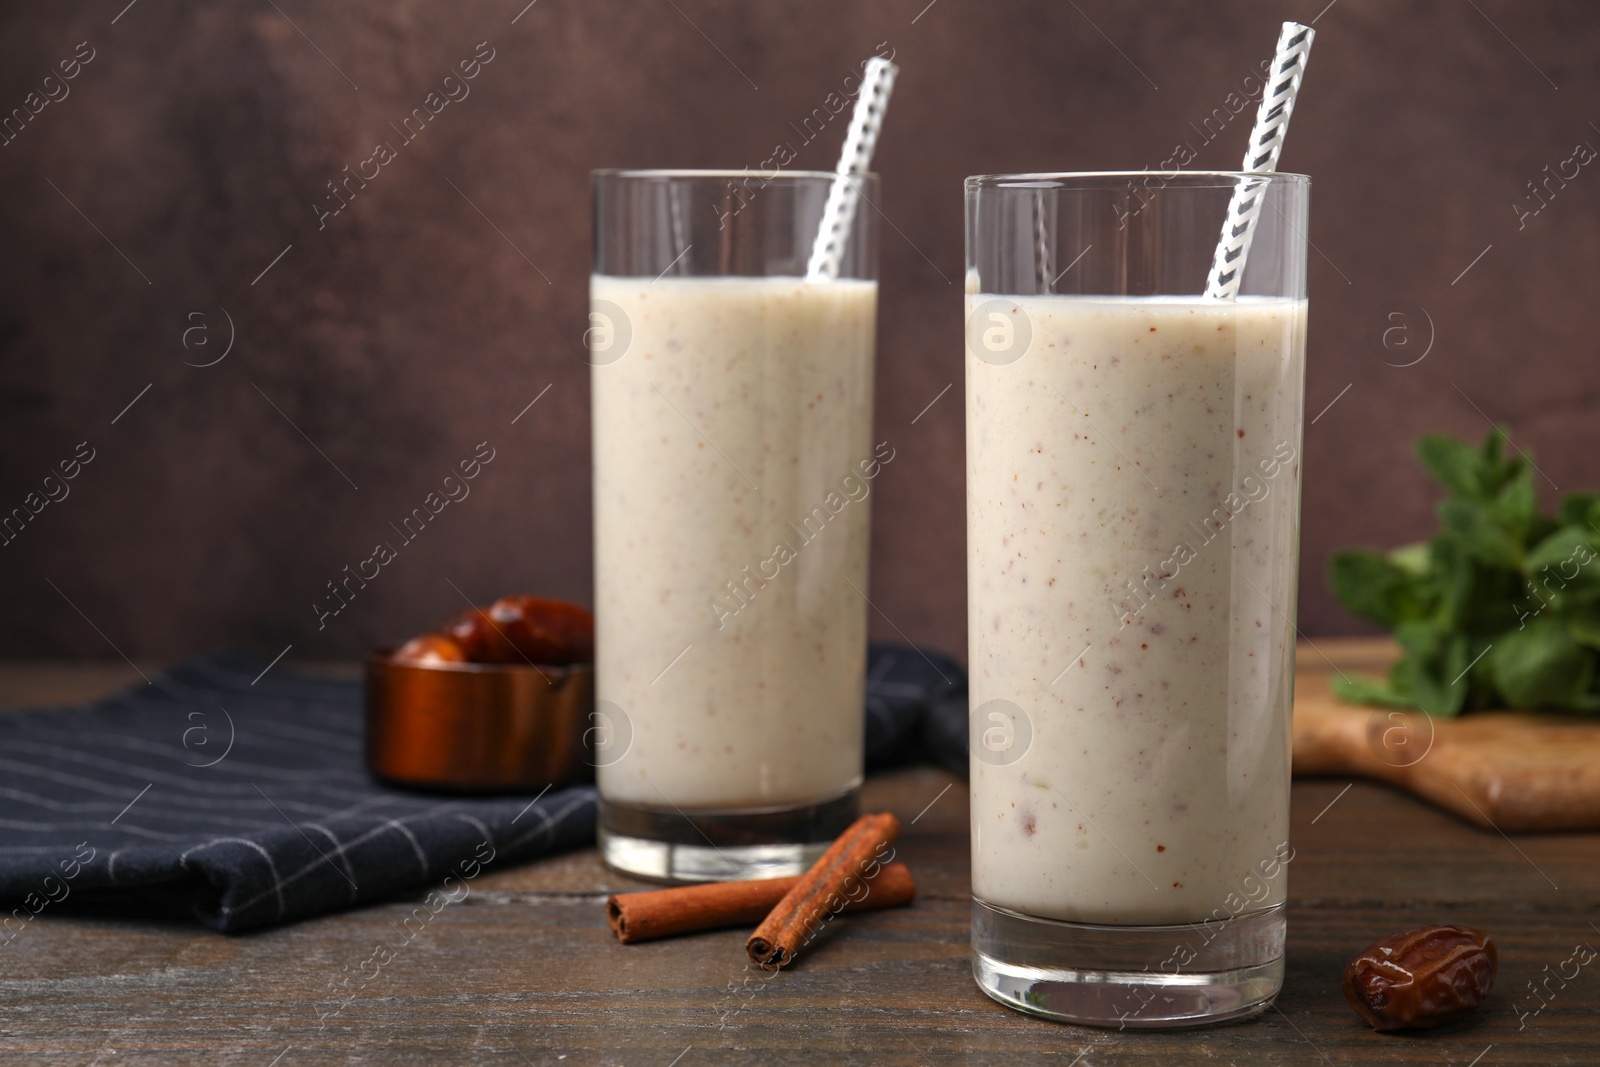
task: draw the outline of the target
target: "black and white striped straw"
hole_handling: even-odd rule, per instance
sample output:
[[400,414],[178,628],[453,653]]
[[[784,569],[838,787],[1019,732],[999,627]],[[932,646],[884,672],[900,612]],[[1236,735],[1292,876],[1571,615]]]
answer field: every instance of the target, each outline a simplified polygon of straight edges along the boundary
[[[1293,22],[1284,22],[1271,68],[1270,80],[1263,93],[1242,170],[1254,174],[1268,174],[1276,170],[1315,33],[1313,28]],[[1236,299],[1249,250],[1267,189],[1267,181],[1249,177],[1241,179],[1235,188],[1207,282],[1206,295],[1209,299]]]
[[868,171],[898,69],[893,63],[879,56],[867,61],[846,138],[808,265],[807,276],[808,281],[830,281],[837,278],[860,195],[854,180]]

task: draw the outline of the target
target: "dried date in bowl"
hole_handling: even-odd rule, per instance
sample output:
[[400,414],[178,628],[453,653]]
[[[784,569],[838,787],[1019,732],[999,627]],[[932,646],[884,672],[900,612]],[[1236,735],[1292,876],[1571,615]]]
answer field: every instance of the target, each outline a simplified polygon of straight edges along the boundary
[[1374,1029],[1382,1031],[1429,1028],[1460,1019],[1482,1005],[1492,989],[1499,957],[1493,940],[1481,930],[1452,925],[1418,927],[1374,941],[1344,970],[1343,989],[1349,1003]]
[[474,607],[449,619],[440,630],[411,639],[394,654],[396,662],[430,665],[458,663],[564,666],[592,662],[594,653],[594,625],[592,615],[580,606],[564,601],[528,596],[502,597],[487,608]]

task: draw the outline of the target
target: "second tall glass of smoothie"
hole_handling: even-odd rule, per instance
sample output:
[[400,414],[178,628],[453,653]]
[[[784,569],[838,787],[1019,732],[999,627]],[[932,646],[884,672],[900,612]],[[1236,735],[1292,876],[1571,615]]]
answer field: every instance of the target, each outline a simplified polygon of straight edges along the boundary
[[[677,881],[785,876],[803,871],[856,815],[862,764],[867,565],[871,489],[886,457],[871,438],[876,302],[875,219],[858,212],[835,279],[807,279],[807,265],[834,174],[624,170],[596,174],[595,260],[586,348],[592,379],[598,702],[595,723],[602,855],[611,866],[640,876]],[[856,178],[868,198],[876,198],[873,177]]]
[[[1108,1026],[1175,1026],[1248,1016],[1270,1004],[1282,981],[1288,822],[1289,754],[1306,317],[1305,244],[1308,180],[1295,174],[1020,174],[967,180],[967,445],[974,975],[987,994],[1030,1013]],[[1202,296],[1228,201],[1242,180],[1265,199],[1237,299]]]

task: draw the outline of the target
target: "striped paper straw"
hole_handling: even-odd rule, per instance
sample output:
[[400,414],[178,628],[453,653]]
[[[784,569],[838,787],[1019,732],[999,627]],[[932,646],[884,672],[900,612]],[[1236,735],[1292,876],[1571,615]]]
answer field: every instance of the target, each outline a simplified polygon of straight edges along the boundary
[[[1271,68],[1271,81],[1263,93],[1242,170],[1256,175],[1275,172],[1315,34],[1312,28],[1293,22],[1284,22]],[[1232,300],[1237,296],[1245,264],[1267,188],[1265,180],[1242,177],[1235,188],[1207,282],[1206,297]]]
[[807,281],[829,281],[837,279],[860,195],[852,177],[868,171],[898,69],[893,63],[879,56],[867,61],[848,131],[807,269]]

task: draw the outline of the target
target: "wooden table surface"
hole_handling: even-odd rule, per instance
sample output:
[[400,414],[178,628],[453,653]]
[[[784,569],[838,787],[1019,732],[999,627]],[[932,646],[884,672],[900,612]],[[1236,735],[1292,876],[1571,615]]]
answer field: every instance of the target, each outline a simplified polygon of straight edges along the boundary
[[[675,1067],[743,1063],[1008,1064],[1444,1064],[1484,1066],[1600,1063],[1600,961],[1579,967],[1574,948],[1600,945],[1600,834],[1505,836],[1470,825],[1381,786],[1335,779],[1294,784],[1287,977],[1275,1009],[1248,1023],[1187,1032],[1113,1032],[1051,1023],[1004,1009],[981,994],[969,977],[967,799],[964,783],[940,770],[917,768],[869,779],[864,804],[899,814],[905,828],[898,849],[919,880],[919,898],[909,910],[841,918],[795,966],[769,978],[746,967],[741,930],[625,947],[613,940],[602,914],[606,895],[640,885],[604,870],[591,849],[479,878],[466,901],[445,908],[338,1014],[329,984],[354,975],[379,944],[396,944],[398,924],[422,896],[231,938],[191,926],[42,915],[0,955],[0,1062],[46,1064],[495,1063]],[[1343,1003],[1339,981],[1345,963],[1376,936],[1440,920],[1478,926],[1494,934],[1501,951],[1500,977],[1487,1011],[1446,1029],[1409,1037],[1375,1034]],[[117,687],[134,674],[124,667],[0,666],[0,707],[84,699]],[[1372,647],[1317,642],[1344,666],[1372,658]],[[1303,657],[1302,686],[1325,685],[1322,662],[1314,652]]]

